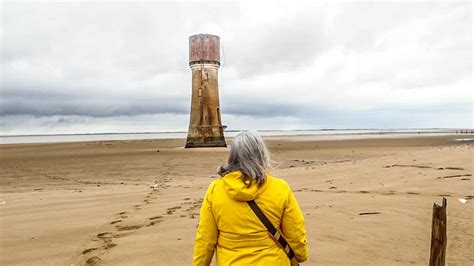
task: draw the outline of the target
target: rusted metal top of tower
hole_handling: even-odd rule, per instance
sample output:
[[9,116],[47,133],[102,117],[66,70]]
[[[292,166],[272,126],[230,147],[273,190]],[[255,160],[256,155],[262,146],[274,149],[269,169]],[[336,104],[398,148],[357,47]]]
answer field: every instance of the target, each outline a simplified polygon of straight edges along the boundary
[[189,37],[189,65],[207,63],[211,63],[220,65],[220,40],[219,36],[208,34],[200,34],[194,35]]

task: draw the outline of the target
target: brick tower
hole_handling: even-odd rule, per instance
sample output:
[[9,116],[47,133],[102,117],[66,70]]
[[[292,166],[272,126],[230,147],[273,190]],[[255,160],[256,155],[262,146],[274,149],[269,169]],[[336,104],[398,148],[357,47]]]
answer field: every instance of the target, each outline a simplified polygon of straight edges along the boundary
[[192,94],[190,120],[186,144],[185,148],[202,147],[226,147],[226,144],[223,132],[223,128],[221,120],[218,87],[218,71],[220,64],[220,39],[218,36],[206,34],[199,34],[189,37],[189,63],[192,73]]

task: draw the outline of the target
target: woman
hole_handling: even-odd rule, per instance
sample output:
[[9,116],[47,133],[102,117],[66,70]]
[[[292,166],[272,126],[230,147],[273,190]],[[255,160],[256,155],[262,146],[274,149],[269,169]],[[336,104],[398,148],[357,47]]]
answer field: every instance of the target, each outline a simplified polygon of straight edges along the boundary
[[269,154],[263,141],[257,133],[245,131],[237,135],[231,148],[227,165],[219,168],[218,172],[222,177],[212,182],[207,191],[200,212],[200,221],[196,236],[194,248],[193,265],[209,265],[217,247],[217,265],[290,265],[289,258],[281,246],[272,239],[267,229],[256,215],[247,202],[253,199],[265,215],[286,240],[294,253],[294,258],[299,262],[307,261],[308,255],[308,249],[304,224],[304,219],[296,199],[287,183],[283,180],[269,175],[270,161]]

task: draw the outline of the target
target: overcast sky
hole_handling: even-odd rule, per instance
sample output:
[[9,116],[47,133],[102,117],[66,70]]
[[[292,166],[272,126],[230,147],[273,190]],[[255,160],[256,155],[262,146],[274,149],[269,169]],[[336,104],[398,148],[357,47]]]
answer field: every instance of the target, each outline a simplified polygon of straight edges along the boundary
[[270,2],[258,4],[253,2],[175,2],[131,2],[38,3],[1,1],[1,94],[0,111],[2,134],[34,134],[104,132],[182,131],[188,128],[191,91],[191,72],[188,65],[188,37],[199,32],[220,35],[222,64],[219,75],[222,119],[229,129],[382,128],[473,127],[472,50],[472,1],[454,2],[370,2]]

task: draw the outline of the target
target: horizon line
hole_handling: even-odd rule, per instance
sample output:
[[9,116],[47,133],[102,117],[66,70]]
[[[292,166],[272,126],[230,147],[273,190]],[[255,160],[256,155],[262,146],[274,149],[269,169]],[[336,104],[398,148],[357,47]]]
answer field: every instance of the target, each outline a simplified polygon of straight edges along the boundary
[[[92,135],[113,135],[132,134],[136,135],[145,134],[158,134],[181,133],[186,133],[189,131],[145,131],[143,132],[100,132],[94,133],[90,132],[82,133],[70,133],[48,134],[16,134],[6,135],[0,134],[0,137],[25,137],[48,136],[69,136]],[[474,128],[435,128],[429,127],[431,128],[330,128],[308,129],[257,129],[256,131],[262,132],[279,131],[325,131],[348,130],[378,130],[382,131],[405,130],[458,130],[474,130]],[[225,130],[225,132],[235,132],[244,131],[247,129],[235,129],[231,130]]]

